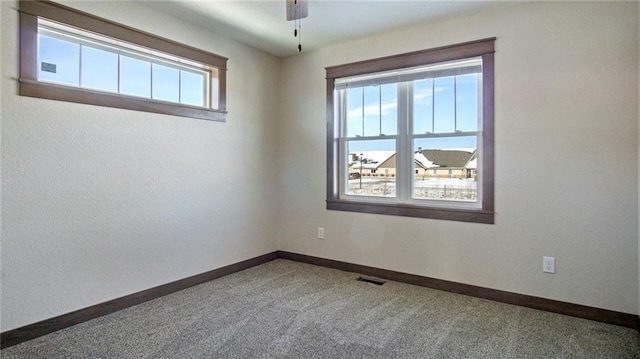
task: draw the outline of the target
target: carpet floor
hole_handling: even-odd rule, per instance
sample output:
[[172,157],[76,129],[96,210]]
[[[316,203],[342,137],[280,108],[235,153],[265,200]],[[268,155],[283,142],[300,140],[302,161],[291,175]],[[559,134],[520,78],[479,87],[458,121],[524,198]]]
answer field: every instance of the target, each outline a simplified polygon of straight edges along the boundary
[[1,358],[368,358],[640,358],[640,337],[637,330],[390,281],[381,286],[357,280],[357,274],[280,259],[178,292],[23,343],[0,351]]

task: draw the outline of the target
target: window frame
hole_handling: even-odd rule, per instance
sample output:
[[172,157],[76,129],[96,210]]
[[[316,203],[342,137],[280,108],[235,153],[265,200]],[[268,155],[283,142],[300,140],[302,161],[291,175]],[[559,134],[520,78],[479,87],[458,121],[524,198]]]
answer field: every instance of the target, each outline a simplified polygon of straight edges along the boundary
[[[334,210],[448,220],[478,223],[493,224],[495,220],[494,203],[494,67],[495,37],[423,50],[334,66],[326,67],[327,124],[327,176],[326,181],[327,189],[326,209]],[[342,198],[341,193],[340,143],[341,135],[335,105],[337,101],[335,94],[335,81],[341,78],[363,75],[465,59],[473,57],[482,57],[482,129],[481,133],[482,159],[481,181],[482,197],[479,208],[463,208],[392,202],[385,198],[368,198],[363,201]]]
[[[226,84],[227,58],[151,34],[55,3],[48,1],[33,1],[19,0],[20,22],[20,64],[19,95],[25,96],[110,107],[224,122],[226,118]],[[105,36],[141,47],[205,65],[210,68],[210,72],[217,71],[217,82],[210,74],[208,107],[204,107],[145,98],[135,96],[52,83],[38,80],[38,17],[93,33]],[[214,103],[219,104],[217,109],[209,107]],[[217,101],[210,96],[217,93]]]

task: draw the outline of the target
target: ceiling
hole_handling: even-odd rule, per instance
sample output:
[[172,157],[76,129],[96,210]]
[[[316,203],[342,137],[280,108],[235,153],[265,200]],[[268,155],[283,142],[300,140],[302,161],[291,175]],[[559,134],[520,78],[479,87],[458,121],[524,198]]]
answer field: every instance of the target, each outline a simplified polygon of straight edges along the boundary
[[[449,17],[472,14],[508,4],[508,1],[450,1],[362,0],[309,0],[309,16],[301,21],[301,35],[303,51],[308,51],[337,43],[374,36],[383,33],[407,28],[427,23],[440,21]],[[294,23],[286,21],[286,0],[169,0],[167,1],[145,1],[144,4],[243,43],[280,57],[297,54],[297,39],[293,37]]]

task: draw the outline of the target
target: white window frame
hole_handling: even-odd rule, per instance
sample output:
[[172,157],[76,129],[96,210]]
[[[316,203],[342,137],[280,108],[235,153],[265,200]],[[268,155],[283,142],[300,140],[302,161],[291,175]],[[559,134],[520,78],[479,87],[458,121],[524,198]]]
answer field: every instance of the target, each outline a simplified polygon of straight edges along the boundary
[[[117,90],[115,92],[121,95],[139,97],[159,101],[163,101],[153,97],[153,64],[162,65],[179,71],[180,76],[182,71],[193,73],[203,76],[202,91],[203,95],[202,100],[203,105],[191,105],[204,108],[210,108],[211,98],[209,91],[211,76],[211,69],[205,65],[177,57],[125,43],[114,39],[80,30],[42,18],[38,18],[38,34],[52,38],[80,45],[80,59],[78,72],[82,73],[82,47],[87,47],[104,51],[118,56]],[[150,63],[150,81],[149,85],[151,93],[149,97],[123,93],[119,89],[122,76],[120,69],[120,55],[145,61]],[[184,104],[181,97],[183,84],[179,82],[178,92],[179,96],[178,101],[165,101],[167,102]],[[89,89],[97,91],[114,92],[85,86],[81,80],[78,86],[68,85],[69,86]],[[40,67],[38,73],[38,81],[60,84],[57,82],[40,78]],[[40,58],[37,63],[41,63]]]

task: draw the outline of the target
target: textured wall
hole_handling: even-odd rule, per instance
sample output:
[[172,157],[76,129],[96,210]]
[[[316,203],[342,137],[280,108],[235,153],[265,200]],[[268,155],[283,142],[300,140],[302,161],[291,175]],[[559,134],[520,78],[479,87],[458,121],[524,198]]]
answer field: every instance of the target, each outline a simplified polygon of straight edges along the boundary
[[270,90],[278,84],[280,60],[133,2],[68,2],[70,6],[228,57],[228,120],[222,123],[17,96],[18,56],[16,2],[2,1],[2,57],[2,238],[1,249],[2,277],[2,331],[8,330],[276,250],[274,230],[275,171],[277,92]]
[[[283,66],[287,73],[281,77],[281,100],[284,113],[279,141],[281,216],[280,249],[322,257],[630,313],[638,313],[638,38],[638,4],[633,2],[536,2],[512,5],[501,9],[331,47],[284,59]],[[488,225],[332,211],[325,210],[325,67],[350,62],[489,37],[496,36],[496,225]],[[541,273],[541,256],[556,256],[557,275]],[[316,227],[325,227],[325,240],[316,240]]]

